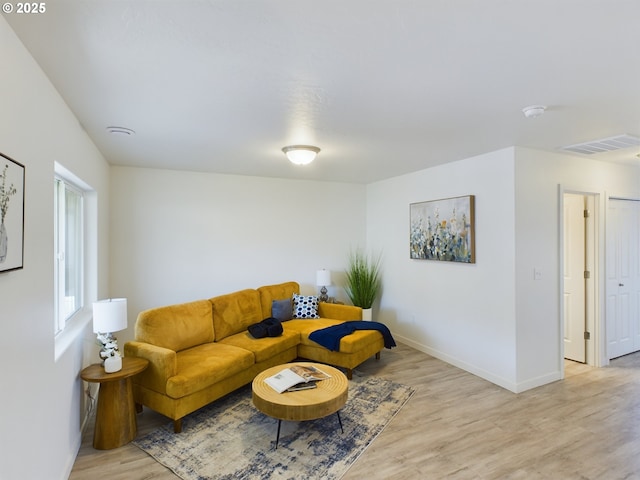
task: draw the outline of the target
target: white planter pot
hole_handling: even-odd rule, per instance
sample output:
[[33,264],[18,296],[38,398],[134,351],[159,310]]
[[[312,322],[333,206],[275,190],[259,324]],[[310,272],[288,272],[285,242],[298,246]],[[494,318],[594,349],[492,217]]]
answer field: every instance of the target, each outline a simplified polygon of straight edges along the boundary
[[362,312],[362,320],[365,321],[372,321],[372,308],[367,308],[369,309],[363,309]]

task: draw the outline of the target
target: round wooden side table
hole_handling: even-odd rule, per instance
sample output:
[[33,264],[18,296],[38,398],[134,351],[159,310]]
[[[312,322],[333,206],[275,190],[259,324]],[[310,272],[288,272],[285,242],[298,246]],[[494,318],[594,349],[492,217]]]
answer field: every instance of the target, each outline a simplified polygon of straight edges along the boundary
[[[258,374],[252,382],[252,397],[254,405],[261,412],[278,420],[278,428],[275,447],[277,448],[282,420],[293,421],[302,421],[318,419],[336,413],[341,429],[343,424],[340,418],[339,411],[346,403],[348,395],[348,381],[345,375],[339,370],[328,365],[305,362],[296,362],[272,367]],[[323,380],[317,382],[317,388],[306,390],[278,393],[263,380],[293,365],[310,365],[328,374],[331,378]]]
[[81,371],[81,378],[85,381],[100,384],[96,414],[93,447],[102,450],[117,448],[133,440],[137,432],[137,425],[135,407],[133,398],[132,377],[146,369],[148,365],[148,360],[135,357],[123,357],[122,361],[123,367],[119,372],[106,373],[102,364],[92,364]]

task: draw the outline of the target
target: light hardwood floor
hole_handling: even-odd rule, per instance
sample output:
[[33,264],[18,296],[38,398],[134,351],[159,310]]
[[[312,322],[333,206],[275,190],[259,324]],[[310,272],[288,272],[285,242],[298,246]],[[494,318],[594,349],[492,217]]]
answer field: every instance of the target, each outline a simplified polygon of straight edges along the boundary
[[[519,394],[515,394],[400,343],[396,349],[383,351],[381,360],[369,359],[357,370],[416,387],[417,392],[346,474],[343,480],[376,479],[600,479],[606,480],[640,479],[640,353],[614,360],[610,367],[598,369],[566,361],[566,379]],[[111,451],[99,451],[92,448],[93,425],[91,420],[70,478],[76,480],[107,478],[111,480],[174,480],[179,478],[132,444]],[[166,418],[146,409],[138,418],[139,436],[167,422]]]

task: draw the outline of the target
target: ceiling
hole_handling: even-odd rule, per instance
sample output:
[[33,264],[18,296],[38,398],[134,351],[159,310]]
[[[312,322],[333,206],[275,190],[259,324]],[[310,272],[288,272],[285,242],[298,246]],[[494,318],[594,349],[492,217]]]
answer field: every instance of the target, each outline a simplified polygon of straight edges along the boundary
[[[328,0],[161,1],[59,0],[46,2],[46,13],[3,16],[58,90],[110,164],[288,178],[367,183],[515,145],[557,152],[563,146],[626,134],[640,137],[640,1],[634,0]],[[288,162],[280,148],[292,144],[313,144],[323,150],[312,164],[298,167]],[[588,158],[637,164],[640,147],[632,147]],[[548,106],[544,116],[526,119],[521,109],[533,103]],[[109,134],[111,126],[131,128],[136,135]]]

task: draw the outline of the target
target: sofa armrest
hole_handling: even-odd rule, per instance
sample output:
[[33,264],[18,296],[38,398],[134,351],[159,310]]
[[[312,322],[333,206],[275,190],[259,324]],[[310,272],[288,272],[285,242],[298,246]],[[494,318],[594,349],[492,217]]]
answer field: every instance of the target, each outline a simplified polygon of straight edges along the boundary
[[349,305],[327,303],[325,302],[320,302],[319,305],[318,312],[321,318],[325,318],[345,321],[354,320],[362,320],[362,308]]
[[177,374],[177,359],[176,352],[172,350],[147,343],[135,341],[125,342],[124,351],[126,356],[133,356],[143,358],[149,360],[149,367],[136,376],[135,382],[160,393],[166,393],[166,388],[167,380]]

